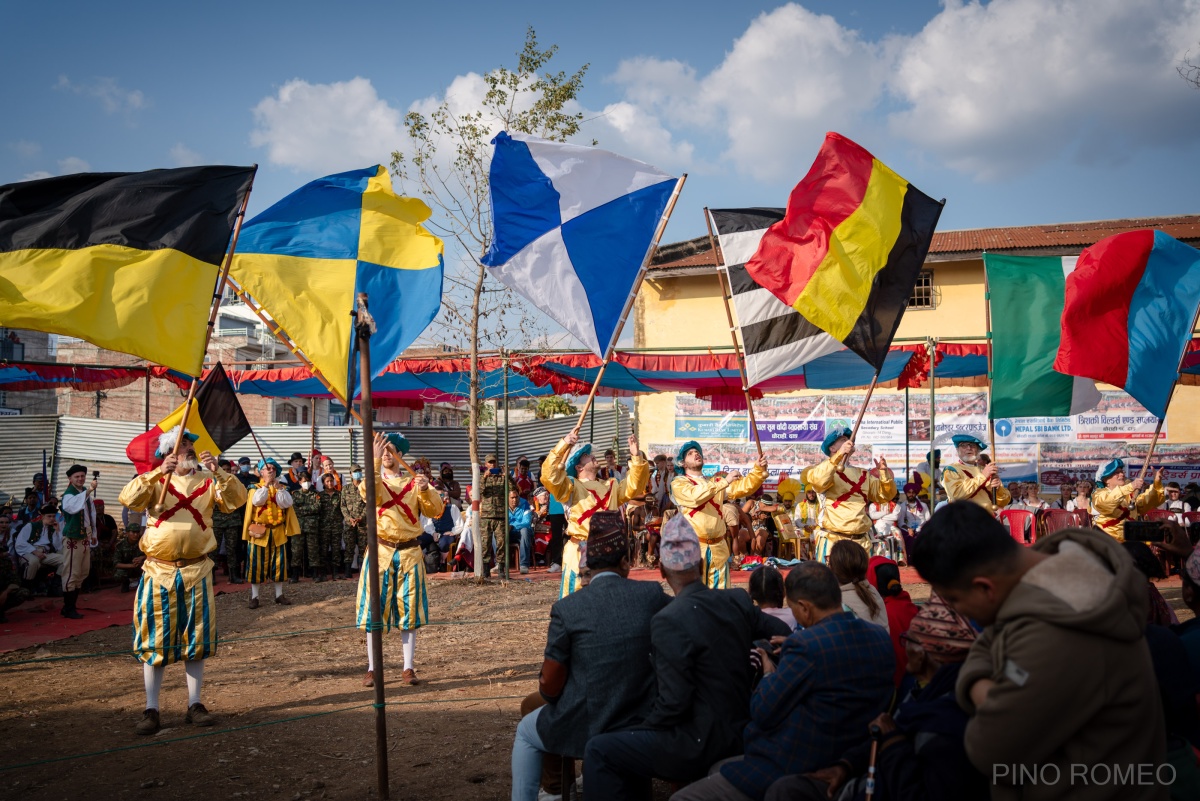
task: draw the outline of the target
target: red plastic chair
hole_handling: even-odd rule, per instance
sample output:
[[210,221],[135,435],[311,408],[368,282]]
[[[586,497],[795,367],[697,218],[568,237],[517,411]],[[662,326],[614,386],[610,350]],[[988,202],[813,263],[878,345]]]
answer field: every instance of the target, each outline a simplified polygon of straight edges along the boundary
[[1036,535],[1035,516],[1033,512],[1026,510],[1002,509],[999,515],[1000,521],[1009,527],[1010,534],[1015,540],[1024,545],[1036,541]]
[[1184,513],[1184,522],[1186,526],[1194,523],[1200,523],[1200,511],[1196,511],[1192,512]]
[[1058,509],[1049,509],[1041,513],[1045,534],[1050,534],[1062,529],[1074,527],[1088,527],[1091,523],[1080,523],[1080,513]]
[[1158,520],[1176,520],[1176,513],[1168,510],[1152,509],[1140,515],[1140,519],[1153,521]]

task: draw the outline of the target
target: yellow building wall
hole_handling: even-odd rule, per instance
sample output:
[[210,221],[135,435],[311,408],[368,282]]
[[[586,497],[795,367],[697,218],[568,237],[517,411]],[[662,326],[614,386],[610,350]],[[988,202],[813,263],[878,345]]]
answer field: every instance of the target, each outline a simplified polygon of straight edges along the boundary
[[[717,275],[709,274],[649,279],[642,285],[635,311],[635,348],[715,347],[727,348],[731,342]],[[934,337],[950,340],[967,337],[984,337],[987,332],[983,265],[981,260],[928,263],[927,268],[932,269],[936,301],[934,309],[907,311],[897,333],[897,339]],[[635,402],[639,433],[643,444],[674,442],[675,392],[638,396]],[[1200,443],[1200,386],[1179,386],[1167,416],[1167,443]],[[979,387],[952,388],[939,385],[938,392],[979,392]],[[803,390],[794,395],[835,394],[825,390]],[[890,393],[898,390],[880,389],[879,393]],[[928,388],[911,392],[928,392]]]

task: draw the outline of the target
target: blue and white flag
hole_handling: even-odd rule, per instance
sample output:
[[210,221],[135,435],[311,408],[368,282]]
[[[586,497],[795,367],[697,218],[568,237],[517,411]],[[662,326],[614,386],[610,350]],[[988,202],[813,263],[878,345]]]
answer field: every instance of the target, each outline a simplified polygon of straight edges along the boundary
[[650,165],[595,148],[554,142],[522,134],[500,133],[492,140],[494,151],[489,174],[494,232],[492,244],[483,260],[494,276],[534,304],[602,358],[613,341],[622,311],[652,246],[655,232],[678,180]]

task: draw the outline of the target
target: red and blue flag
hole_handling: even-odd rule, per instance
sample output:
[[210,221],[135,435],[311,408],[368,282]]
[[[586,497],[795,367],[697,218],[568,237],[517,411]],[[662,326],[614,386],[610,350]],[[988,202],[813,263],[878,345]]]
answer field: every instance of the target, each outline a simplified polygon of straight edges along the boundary
[[1120,387],[1156,416],[1164,418],[1182,355],[1190,340],[1200,301],[1200,251],[1160,231],[1138,230],[1105,238],[1081,252],[1074,271],[1066,278],[1065,302],[1061,322],[1061,341],[1053,369],[1063,374],[1090,378]]

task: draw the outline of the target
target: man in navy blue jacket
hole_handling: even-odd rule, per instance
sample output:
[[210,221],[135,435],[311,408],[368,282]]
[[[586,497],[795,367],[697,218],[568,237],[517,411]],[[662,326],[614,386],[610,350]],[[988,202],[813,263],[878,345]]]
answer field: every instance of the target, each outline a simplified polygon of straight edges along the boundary
[[886,630],[842,610],[840,588],[831,570],[821,563],[807,562],[790,570],[785,585],[788,604],[801,627],[783,642],[777,668],[764,652],[764,677],[751,699],[751,719],[744,732],[745,756],[725,763],[719,771],[673,795],[673,801],[762,801],[769,786],[785,775],[809,772],[830,764],[860,739],[869,724],[887,706],[893,690],[894,653]]

